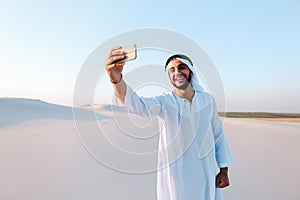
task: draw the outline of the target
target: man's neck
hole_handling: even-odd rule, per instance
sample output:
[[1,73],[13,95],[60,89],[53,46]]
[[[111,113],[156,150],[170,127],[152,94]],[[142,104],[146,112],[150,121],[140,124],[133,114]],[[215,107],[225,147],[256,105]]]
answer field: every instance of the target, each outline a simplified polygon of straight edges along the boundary
[[195,92],[192,87],[191,84],[187,87],[187,88],[183,90],[176,88],[174,90],[175,94],[180,97],[188,100],[191,102],[194,96]]

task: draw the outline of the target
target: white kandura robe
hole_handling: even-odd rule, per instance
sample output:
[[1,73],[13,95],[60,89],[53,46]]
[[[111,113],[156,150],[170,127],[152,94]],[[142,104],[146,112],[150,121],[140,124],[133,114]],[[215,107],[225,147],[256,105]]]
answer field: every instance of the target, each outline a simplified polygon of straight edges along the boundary
[[157,182],[157,200],[220,200],[222,197],[219,189],[215,187],[216,167],[216,163],[219,168],[228,166],[233,163],[226,140],[224,135],[222,123],[218,115],[214,100],[210,94],[202,91],[196,91],[192,101],[191,102],[178,96],[173,92],[167,93],[152,97],[139,97],[127,84],[125,103],[126,108],[132,113],[147,117],[152,116],[158,116],[164,121],[161,130],[159,142]]

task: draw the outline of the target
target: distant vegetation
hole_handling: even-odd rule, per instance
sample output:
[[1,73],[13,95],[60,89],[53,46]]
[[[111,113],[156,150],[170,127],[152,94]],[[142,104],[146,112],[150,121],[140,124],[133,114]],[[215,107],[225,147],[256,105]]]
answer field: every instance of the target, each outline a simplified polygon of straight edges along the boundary
[[257,112],[229,112],[223,113],[225,112],[221,112],[218,114],[222,117],[237,118],[300,118],[300,114],[284,113],[275,113]]

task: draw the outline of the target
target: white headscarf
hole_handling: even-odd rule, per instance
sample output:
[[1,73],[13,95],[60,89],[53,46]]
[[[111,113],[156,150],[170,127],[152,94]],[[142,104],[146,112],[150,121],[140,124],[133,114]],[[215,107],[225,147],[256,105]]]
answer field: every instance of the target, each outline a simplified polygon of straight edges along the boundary
[[[200,80],[199,76],[200,77],[197,71],[191,64],[189,61],[183,58],[175,57],[177,58],[173,58],[177,60],[178,60],[188,66],[188,68],[192,71],[193,75],[192,74],[191,80],[192,88],[196,91],[203,91],[203,87],[200,84]],[[165,70],[168,70],[168,66],[167,69]]]

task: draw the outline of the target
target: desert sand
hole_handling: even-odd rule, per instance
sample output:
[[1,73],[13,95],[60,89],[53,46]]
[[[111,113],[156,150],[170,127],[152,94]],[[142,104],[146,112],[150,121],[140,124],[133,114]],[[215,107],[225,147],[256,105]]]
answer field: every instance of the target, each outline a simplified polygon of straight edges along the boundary
[[[0,102],[0,200],[26,199],[59,200],[140,199],[156,200],[156,171],[151,171],[156,165],[157,132],[153,129],[157,124],[153,121],[146,120],[130,114],[130,117],[138,127],[137,133],[129,123],[127,114],[121,108],[108,106],[97,106],[95,120],[91,119],[89,110],[80,111],[82,115],[74,121],[71,108],[47,103],[36,100],[3,98]],[[231,186],[222,190],[224,199],[237,200],[263,200],[300,199],[300,194],[298,183],[300,159],[299,153],[300,129],[299,123],[291,122],[280,122],[243,119],[225,118],[224,123],[226,136],[234,159],[234,163],[229,170]],[[124,156],[110,146],[118,146],[120,152],[127,152]],[[106,133],[104,138],[99,134],[99,130]],[[145,127],[152,123],[152,127]],[[132,174],[135,170],[139,174]],[[152,152],[149,156],[146,152]],[[142,153],[135,157],[136,153]]]

